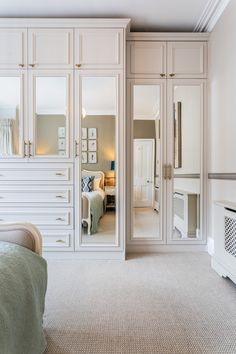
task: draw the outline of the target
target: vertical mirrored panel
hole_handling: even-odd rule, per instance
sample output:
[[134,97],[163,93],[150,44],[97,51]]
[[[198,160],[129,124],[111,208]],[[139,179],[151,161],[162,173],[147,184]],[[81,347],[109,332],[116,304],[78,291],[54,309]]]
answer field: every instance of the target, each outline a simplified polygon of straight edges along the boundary
[[173,164],[174,168],[173,191],[173,239],[181,240],[188,239],[197,239],[200,235],[200,193],[201,185],[200,181],[201,167],[201,90],[200,86],[176,85],[174,89],[174,145]]
[[36,99],[35,110],[35,154],[42,156],[63,156],[67,154],[67,143],[66,139],[67,135],[66,131],[67,127],[67,77],[36,77],[35,90]]
[[134,85],[133,88],[133,234],[132,238],[137,240],[146,239],[156,239],[160,238],[160,214],[161,202],[160,198],[161,194],[160,167],[161,150],[160,139],[160,85],[144,85]]
[[20,150],[22,135],[20,118],[21,84],[21,77],[0,77],[0,157],[16,156],[20,154]]
[[81,129],[81,186],[82,190],[81,199],[81,206],[82,244],[114,244],[116,233],[117,195],[117,188],[116,171],[117,165],[116,142],[116,108],[117,104],[116,99],[116,77],[82,77],[82,106]]

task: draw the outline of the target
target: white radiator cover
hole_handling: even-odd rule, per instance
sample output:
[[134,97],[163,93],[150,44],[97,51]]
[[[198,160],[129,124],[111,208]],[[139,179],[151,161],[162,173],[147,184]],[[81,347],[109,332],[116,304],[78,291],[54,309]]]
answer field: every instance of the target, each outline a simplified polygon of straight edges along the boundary
[[215,223],[213,227],[214,243],[214,253],[212,256],[212,268],[220,275],[224,277],[229,277],[236,284],[236,204],[223,201],[215,202],[213,210]]

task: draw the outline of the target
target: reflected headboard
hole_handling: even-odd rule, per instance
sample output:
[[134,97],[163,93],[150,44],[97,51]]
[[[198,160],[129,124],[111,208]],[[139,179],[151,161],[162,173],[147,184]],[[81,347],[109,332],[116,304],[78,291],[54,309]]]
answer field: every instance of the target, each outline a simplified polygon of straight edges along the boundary
[[104,182],[105,176],[104,172],[100,171],[83,170],[82,171],[82,177],[85,176],[95,176],[95,178],[101,178],[100,184],[100,188],[104,190]]

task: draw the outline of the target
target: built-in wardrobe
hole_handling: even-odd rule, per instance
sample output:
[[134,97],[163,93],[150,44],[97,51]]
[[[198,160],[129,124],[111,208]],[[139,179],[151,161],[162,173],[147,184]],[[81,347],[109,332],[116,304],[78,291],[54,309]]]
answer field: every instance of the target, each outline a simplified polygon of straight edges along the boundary
[[205,220],[204,213],[205,183],[205,102],[207,70],[207,34],[142,34],[129,32],[129,19],[0,19],[0,222],[29,222],[35,224],[42,233],[44,252],[51,256],[70,257],[124,259],[127,250],[154,250],[177,245],[197,246],[205,244]]
[[127,43],[127,155],[130,161],[127,165],[127,233],[126,242],[128,251],[159,251],[164,250],[202,248],[206,241],[206,198],[206,130],[207,126],[206,103],[207,57],[207,34],[163,33],[129,33]]

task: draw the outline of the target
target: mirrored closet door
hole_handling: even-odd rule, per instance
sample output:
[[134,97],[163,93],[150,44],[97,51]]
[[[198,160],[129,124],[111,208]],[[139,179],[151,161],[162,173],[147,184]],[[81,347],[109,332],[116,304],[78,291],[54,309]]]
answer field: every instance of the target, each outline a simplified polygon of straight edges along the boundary
[[25,136],[24,131],[25,122],[23,121],[24,113],[24,100],[25,74],[18,71],[12,71],[1,70],[0,73],[0,159],[19,158],[24,158],[24,139],[28,138]]
[[201,80],[174,80],[169,83],[168,91],[169,93],[169,116],[173,118],[168,120],[169,143],[168,146],[168,158],[169,162],[167,167],[168,171],[168,204],[167,217],[169,229],[168,232],[168,243],[195,243],[202,242],[203,227],[204,205],[203,190],[204,186],[203,175],[203,148],[205,143],[204,138],[204,97],[205,83]]
[[130,102],[130,111],[128,112],[130,124],[130,135],[133,139],[129,142],[132,162],[129,181],[131,196],[131,207],[132,213],[130,229],[130,236],[128,242],[133,243],[162,242],[163,238],[163,234],[162,230],[163,224],[163,171],[162,167],[164,154],[163,138],[164,128],[164,118],[165,104],[164,100],[165,90],[165,81],[163,80],[135,79],[137,80],[128,80],[128,94]]
[[31,99],[30,122],[30,137],[29,146],[31,158],[62,159],[70,157],[70,136],[69,128],[70,130],[72,127],[72,108],[71,99],[73,83],[71,73],[68,71],[52,71],[31,71],[29,79],[29,94]]
[[78,185],[76,197],[76,208],[78,243],[78,247],[84,249],[95,249],[120,247],[123,241],[120,238],[120,232],[123,221],[121,213],[124,211],[124,207],[120,213],[120,207],[122,200],[122,191],[121,178],[123,166],[121,153],[122,149],[123,139],[122,133],[123,129],[123,114],[119,107],[119,88],[120,76],[116,74],[107,72],[103,74],[79,72],[76,78],[77,94],[78,101],[76,103],[77,107],[76,120],[77,139],[76,144],[77,181]]

